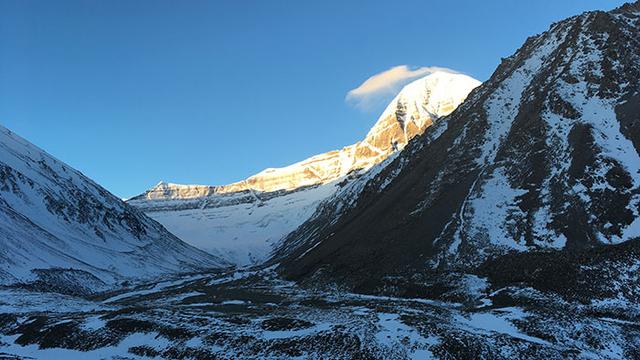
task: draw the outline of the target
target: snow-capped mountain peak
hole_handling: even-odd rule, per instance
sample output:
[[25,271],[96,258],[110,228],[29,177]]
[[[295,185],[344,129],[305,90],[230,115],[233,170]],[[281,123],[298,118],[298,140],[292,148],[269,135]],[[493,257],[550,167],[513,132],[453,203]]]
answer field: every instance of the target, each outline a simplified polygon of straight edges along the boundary
[[403,88],[381,115],[363,140],[340,149],[317,155],[283,168],[269,168],[240,182],[221,186],[195,185],[183,185],[161,182],[144,193],[129,200],[130,204],[139,208],[164,225],[175,234],[184,240],[217,255],[226,256],[229,260],[239,264],[253,263],[265,260],[280,240],[294,230],[312,215],[323,200],[331,196],[342,186],[341,181],[351,175],[356,176],[365,172],[404,148],[411,139],[422,132],[439,118],[452,112],[480,82],[463,74],[438,71],[414,81]]
[[441,71],[436,71],[424,77],[416,80],[404,87],[389,104],[370,131],[368,137],[380,132],[385,118],[396,117],[402,122],[405,131],[411,123],[419,128],[423,128],[428,120],[449,115],[467,96],[472,89],[480,85],[480,82],[464,74]]
[[186,185],[161,182],[137,198],[156,199],[195,198],[215,194],[230,193],[248,190],[267,192],[282,190],[290,191],[301,187],[327,183],[356,170],[367,169],[383,160],[392,153],[403,148],[411,138],[420,133],[435,120],[452,112],[480,82],[466,75],[442,71],[437,71],[406,85],[391,102],[362,141],[346,147],[314,156],[286,167],[278,168],[268,168],[242,181],[223,186],[193,185]]

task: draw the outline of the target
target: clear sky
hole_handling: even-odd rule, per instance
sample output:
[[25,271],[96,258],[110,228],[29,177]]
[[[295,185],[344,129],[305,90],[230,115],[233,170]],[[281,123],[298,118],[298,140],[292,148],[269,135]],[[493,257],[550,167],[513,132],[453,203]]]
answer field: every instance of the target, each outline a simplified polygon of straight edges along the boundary
[[100,1],[0,0],[0,123],[73,166],[120,197],[132,197],[161,180],[180,183],[223,184],[240,180],[267,167],[284,166],[315,154],[348,145],[364,137],[385,105],[381,102],[360,106],[346,100],[347,93],[374,75],[399,65],[408,65],[409,70],[425,66],[440,66],[454,69],[485,81],[503,57],[511,55],[528,36],[544,31],[553,22],[589,9],[612,9],[623,1],[588,0],[390,1],[206,1],[118,0]]

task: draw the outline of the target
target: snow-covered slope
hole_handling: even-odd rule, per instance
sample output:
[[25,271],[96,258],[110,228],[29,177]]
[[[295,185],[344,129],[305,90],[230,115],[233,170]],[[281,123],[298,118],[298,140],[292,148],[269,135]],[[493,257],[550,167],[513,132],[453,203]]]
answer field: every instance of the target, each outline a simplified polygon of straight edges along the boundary
[[134,278],[138,279],[171,272],[178,272],[226,265],[221,260],[186,244],[168,232],[159,224],[114,196],[75,170],[0,125],[0,284],[40,281],[91,282],[93,287],[113,284],[117,281]]
[[337,184],[331,183],[297,190],[265,193],[247,191],[243,192],[212,195],[205,200],[199,199],[189,200],[162,200],[162,208],[157,207],[147,213],[171,231],[191,244],[212,254],[222,257],[235,264],[244,265],[257,263],[267,258],[277,243],[285,236],[311,216],[320,201],[335,192]]
[[324,204],[325,211],[302,226],[283,243],[282,270],[293,278],[308,277],[321,271],[367,289],[380,285],[379,280],[405,274],[417,277],[422,273],[450,268],[472,268],[507,253],[562,249],[571,252],[637,239],[640,234],[640,31],[640,5],[636,3],[610,12],[591,12],[556,23],[545,33],[529,38],[521,49],[502,62],[489,81],[474,91],[458,109],[414,141],[358,193],[352,207],[335,212],[336,202]]
[[294,230],[314,213],[320,201],[330,197],[352,180],[404,147],[410,139],[421,133],[437,119],[450,113],[464,100],[468,93],[481,83],[465,75],[439,71],[410,83],[395,97],[379,118],[364,140],[344,148],[315,156],[284,168],[265,170],[238,183],[222,186],[184,185],[160,183],[143,194],[129,200],[129,204],[138,207],[179,237],[191,244],[241,265],[255,263],[265,260],[280,240]]

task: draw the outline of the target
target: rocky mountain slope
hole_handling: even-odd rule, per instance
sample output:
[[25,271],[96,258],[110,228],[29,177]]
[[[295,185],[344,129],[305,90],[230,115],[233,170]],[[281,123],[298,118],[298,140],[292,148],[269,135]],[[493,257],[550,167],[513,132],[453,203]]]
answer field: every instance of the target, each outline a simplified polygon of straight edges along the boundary
[[89,290],[103,288],[124,280],[146,278],[158,275],[227,265],[224,261],[190,246],[181,241],[167,231],[159,224],[125,203],[80,173],[5,128],[0,126],[0,285],[20,283],[29,283],[33,286],[46,286],[50,291],[57,286],[68,287],[60,290],[79,291],[84,288]]
[[[638,293],[626,291],[637,286],[637,275],[609,270],[613,268],[638,268],[637,239],[640,234],[640,88],[640,5],[636,3],[608,12],[590,12],[553,24],[547,32],[532,37],[511,57],[504,59],[489,81],[472,92],[464,103],[450,115],[411,142],[402,153],[368,182],[349,206],[336,199],[320,205],[321,211],[287,238],[274,262],[281,262],[280,270],[291,279],[312,279],[318,276],[338,280],[355,290],[368,291],[398,288],[398,283],[408,282],[403,291],[418,291],[414,284],[427,284],[434,276],[456,270],[468,272],[478,271],[504,283],[524,281],[541,288],[580,288],[573,281],[585,281],[606,273],[609,279],[591,287],[605,287],[610,295],[619,291],[622,298],[631,299]],[[600,260],[597,264],[590,258],[596,251]],[[559,276],[558,268],[569,272]]]
[[284,168],[268,169],[241,182],[223,186],[207,186],[160,183],[143,194],[128,200],[130,204],[140,209],[165,226],[174,234],[191,244],[239,265],[257,263],[266,260],[275,246],[284,238],[312,215],[320,202],[334,195],[348,183],[401,149],[415,136],[420,134],[435,121],[453,111],[479,82],[465,75],[440,71],[408,84],[390,103],[363,141],[342,149],[321,154]]

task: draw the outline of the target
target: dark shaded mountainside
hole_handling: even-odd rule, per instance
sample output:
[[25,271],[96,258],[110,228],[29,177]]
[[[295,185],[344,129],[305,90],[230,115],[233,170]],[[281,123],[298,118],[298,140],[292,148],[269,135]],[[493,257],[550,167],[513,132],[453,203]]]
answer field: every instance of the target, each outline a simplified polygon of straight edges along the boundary
[[[287,239],[272,263],[280,263],[279,271],[292,280],[333,279],[356,291],[372,292],[387,290],[413,295],[437,291],[433,282],[442,275],[456,271],[486,275],[495,283],[525,282],[539,288],[551,288],[568,292],[625,292],[625,296],[637,296],[637,290],[616,288],[616,278],[637,283],[640,247],[635,240],[640,233],[640,5],[637,1],[609,12],[593,11],[553,24],[548,31],[528,39],[514,55],[503,60],[490,79],[474,91],[457,110],[410,143],[397,158],[369,181],[360,193],[348,193],[354,205],[347,208],[339,197],[321,206],[321,210]],[[605,281],[589,284],[594,277]]]

